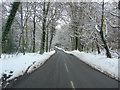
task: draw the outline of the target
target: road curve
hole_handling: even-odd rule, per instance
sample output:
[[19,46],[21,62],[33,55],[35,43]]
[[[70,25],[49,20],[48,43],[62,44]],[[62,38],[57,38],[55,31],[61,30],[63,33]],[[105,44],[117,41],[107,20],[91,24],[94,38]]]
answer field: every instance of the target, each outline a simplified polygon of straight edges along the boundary
[[76,57],[63,52],[63,51],[57,49],[55,55],[54,55],[41,67],[32,73],[28,76],[24,78],[15,84],[13,86],[12,84],[12,88],[118,88],[118,83],[117,81],[98,71],[93,69],[89,66],[76,58]]

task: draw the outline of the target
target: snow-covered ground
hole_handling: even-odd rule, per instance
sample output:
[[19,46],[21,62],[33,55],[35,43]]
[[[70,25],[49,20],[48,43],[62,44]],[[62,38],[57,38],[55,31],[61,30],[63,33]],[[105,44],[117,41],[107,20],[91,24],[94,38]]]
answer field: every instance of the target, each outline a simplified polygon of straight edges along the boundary
[[120,79],[119,75],[118,74],[118,60],[120,60],[114,57],[115,58],[107,58],[106,56],[102,55],[96,55],[92,53],[81,52],[77,50],[73,50],[75,51],[63,51],[69,54],[72,54],[77,57],[81,60],[87,64],[100,71],[101,72],[102,72],[108,75],[113,78],[117,79],[118,81],[118,77]]
[[[13,75],[7,80],[10,80],[14,78],[24,74],[27,69],[29,70],[26,72],[29,73],[35,69],[39,67],[43,64],[44,64],[44,63],[49,57],[55,53],[55,51],[50,51],[52,52],[48,52],[46,53],[45,51],[45,53],[41,55],[37,53],[26,53],[25,55],[21,54],[17,55],[18,56],[12,55],[8,55],[2,54],[0,62],[0,71],[3,71],[1,72],[0,73],[0,79],[4,73],[5,74],[6,74],[8,78],[9,75]],[[30,65],[31,67],[29,69],[28,68]]]

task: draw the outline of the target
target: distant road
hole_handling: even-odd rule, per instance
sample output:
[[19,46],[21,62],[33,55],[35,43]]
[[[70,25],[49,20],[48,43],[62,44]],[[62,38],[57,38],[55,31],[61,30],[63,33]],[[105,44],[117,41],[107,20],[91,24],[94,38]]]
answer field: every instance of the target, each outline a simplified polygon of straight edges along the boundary
[[76,58],[76,57],[63,52],[63,51],[56,49],[56,53],[41,67],[32,73],[12,86],[12,88],[118,88],[118,82],[115,80],[100,72],[93,69],[89,66]]

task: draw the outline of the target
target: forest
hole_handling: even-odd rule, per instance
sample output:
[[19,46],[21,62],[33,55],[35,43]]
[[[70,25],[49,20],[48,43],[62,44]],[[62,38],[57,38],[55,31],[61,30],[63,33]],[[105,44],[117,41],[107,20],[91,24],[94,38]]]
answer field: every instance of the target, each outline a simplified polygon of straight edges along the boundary
[[[20,2],[16,2],[12,3],[8,2],[3,2],[2,5],[2,53],[15,53],[17,54],[21,52],[21,53],[25,54],[25,52],[38,52],[41,54],[49,51],[55,46],[63,47],[69,50],[73,50],[88,51],[86,52],[93,51],[97,51],[99,55],[103,49],[104,50],[105,50],[107,57],[111,58],[111,52],[117,52],[118,46],[118,32],[120,27],[118,24],[119,15],[118,12],[120,8],[118,7],[118,3],[116,2],[108,2],[102,1],[104,2]],[[55,34],[59,31],[63,32],[63,36]],[[59,40],[55,41],[55,38],[59,38]],[[68,39],[67,41],[60,38]],[[62,42],[59,41],[62,40]]]

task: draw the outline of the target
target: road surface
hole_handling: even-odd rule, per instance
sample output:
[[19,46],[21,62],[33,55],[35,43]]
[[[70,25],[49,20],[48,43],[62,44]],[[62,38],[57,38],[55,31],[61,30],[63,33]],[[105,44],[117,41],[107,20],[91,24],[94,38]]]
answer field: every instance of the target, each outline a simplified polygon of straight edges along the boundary
[[55,54],[41,67],[28,76],[18,82],[11,87],[14,88],[118,88],[118,83],[117,81],[98,71],[91,68],[91,67],[84,63],[79,60],[76,57],[63,52],[64,51],[58,50],[57,49]]

